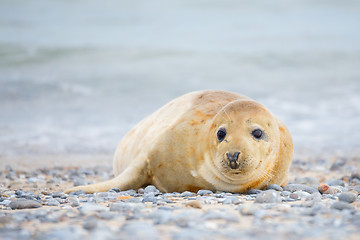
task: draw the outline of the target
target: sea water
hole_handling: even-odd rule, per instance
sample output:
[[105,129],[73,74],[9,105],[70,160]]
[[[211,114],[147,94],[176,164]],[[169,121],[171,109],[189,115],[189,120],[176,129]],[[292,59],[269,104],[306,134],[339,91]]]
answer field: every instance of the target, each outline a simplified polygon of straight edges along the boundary
[[288,126],[294,139],[296,154],[305,149],[308,154],[338,150],[348,153],[360,147],[360,1],[321,0],[305,1],[234,1],[197,0],[193,1],[136,1],[132,0],[108,1],[81,0],[77,1],[49,1],[1,0],[0,5],[0,156],[17,156],[71,154],[112,154],[124,134],[139,121],[172,99],[187,92],[204,89],[222,89],[244,94],[264,104]]

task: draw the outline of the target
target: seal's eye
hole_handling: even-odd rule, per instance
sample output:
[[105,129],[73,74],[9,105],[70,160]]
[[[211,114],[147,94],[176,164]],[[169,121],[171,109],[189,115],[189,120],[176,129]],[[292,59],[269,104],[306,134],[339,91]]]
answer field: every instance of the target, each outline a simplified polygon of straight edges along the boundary
[[263,131],[259,129],[254,129],[256,130],[252,131],[252,134],[255,139],[261,139],[261,138],[263,135]]
[[226,133],[226,129],[222,128],[220,128],[217,132],[217,138],[219,142],[222,142],[225,138],[227,131]]

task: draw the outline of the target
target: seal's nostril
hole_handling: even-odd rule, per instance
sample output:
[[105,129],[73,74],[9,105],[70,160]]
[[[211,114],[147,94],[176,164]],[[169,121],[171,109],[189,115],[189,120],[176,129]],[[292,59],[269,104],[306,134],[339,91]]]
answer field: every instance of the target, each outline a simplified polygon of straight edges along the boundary
[[233,154],[229,153],[226,153],[226,155],[228,159],[228,160],[232,161],[236,161],[237,160],[240,153],[241,152],[234,152]]

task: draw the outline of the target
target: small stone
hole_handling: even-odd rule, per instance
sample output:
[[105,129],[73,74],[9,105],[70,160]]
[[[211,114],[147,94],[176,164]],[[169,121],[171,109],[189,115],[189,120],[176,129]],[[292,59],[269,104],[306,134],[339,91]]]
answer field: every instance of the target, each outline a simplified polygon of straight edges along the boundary
[[331,186],[324,192],[322,193],[325,194],[334,194],[341,193],[342,191],[340,188],[332,186]]
[[352,179],[356,179],[360,180],[360,173],[352,173],[350,177]]
[[9,205],[10,208],[13,209],[25,209],[34,208],[38,208],[42,206],[39,202],[33,200],[17,199],[18,200],[13,200]]
[[182,193],[181,192],[180,197],[190,197],[195,196],[195,193],[187,191],[186,191]]
[[280,186],[276,184],[270,184],[272,185],[268,185],[266,189],[268,190],[272,189],[276,191],[281,191],[282,193],[283,189],[281,186]]
[[322,194],[327,190],[329,189],[327,188],[331,187],[327,184],[325,183],[320,183],[318,187],[318,191]]
[[156,187],[152,185],[148,185],[144,190],[144,194],[149,193],[150,193],[150,192],[155,194],[155,196],[160,195],[161,193]]
[[299,195],[295,193],[291,193],[289,196],[289,198],[296,200],[300,199]]
[[92,213],[96,212],[107,211],[108,209],[108,208],[102,205],[93,203],[86,203],[82,204],[79,208],[80,212],[84,214]]
[[303,191],[307,192],[311,194],[318,191],[316,188],[310,187],[306,185],[300,184],[288,184],[282,188],[286,191],[294,192],[299,191]]
[[355,209],[354,206],[353,206],[350,204],[346,202],[342,201],[337,201],[339,202],[335,202],[331,207],[333,209],[342,210],[347,209],[351,210]]
[[288,191],[284,191],[279,194],[282,196],[287,197],[292,193]]
[[351,192],[345,192],[341,193],[338,197],[339,201],[341,201],[351,203],[355,202],[357,198],[357,195]]
[[83,191],[81,190],[77,190],[79,191],[72,192],[68,195],[70,196],[75,195],[85,195],[87,194]]
[[280,203],[281,201],[280,193],[276,191],[272,190],[266,190],[268,191],[264,191],[257,195],[256,200],[255,198],[255,203]]
[[144,197],[142,201],[143,202],[148,202],[157,203],[158,202],[158,198],[154,197]]
[[249,190],[248,190],[247,194],[258,194],[262,192],[262,190],[256,189],[251,189]]
[[56,193],[53,193],[50,195],[54,198],[60,198],[64,195],[60,192],[54,192]]
[[61,204],[55,199],[50,199],[47,203],[48,206],[57,206]]
[[100,219],[109,220],[113,219],[115,216],[113,213],[105,211],[102,211],[98,213],[98,216]]
[[198,201],[197,200],[193,200],[188,202],[185,204],[185,206],[195,208],[201,209],[202,208],[202,204]]
[[83,223],[83,228],[87,230],[92,230],[96,228],[97,227],[97,223],[98,223],[97,219],[92,217],[93,218],[91,218],[87,220]]
[[74,196],[71,196],[67,198],[66,201],[66,202],[71,204],[72,207],[78,207],[80,203],[79,202],[78,198]]
[[206,195],[204,196],[208,195],[212,195],[214,193],[212,191],[208,190],[199,190],[197,193],[197,195],[203,196]]
[[81,178],[77,178],[73,181],[73,185],[76,187],[77,186],[87,185],[87,183],[85,179]]
[[321,200],[321,194],[318,192],[316,192],[311,194],[304,200],[311,200],[315,202],[320,202]]
[[333,171],[340,170],[342,166],[343,167],[346,163],[346,160],[344,159],[338,159],[331,165],[330,170]]
[[230,196],[226,197],[224,201],[223,200],[222,204],[234,204],[236,205],[241,203],[241,202],[237,196]]
[[118,188],[113,188],[109,190],[109,192],[113,192],[118,193],[122,191]]

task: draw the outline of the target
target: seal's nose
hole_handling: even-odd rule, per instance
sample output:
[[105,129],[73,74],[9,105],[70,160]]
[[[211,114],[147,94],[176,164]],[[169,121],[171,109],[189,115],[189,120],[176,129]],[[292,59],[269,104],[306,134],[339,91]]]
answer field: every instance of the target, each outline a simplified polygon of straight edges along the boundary
[[226,155],[229,161],[229,166],[233,169],[235,169],[239,167],[239,164],[237,162],[238,157],[240,153],[241,152],[234,152],[233,154],[229,153],[226,153]]

